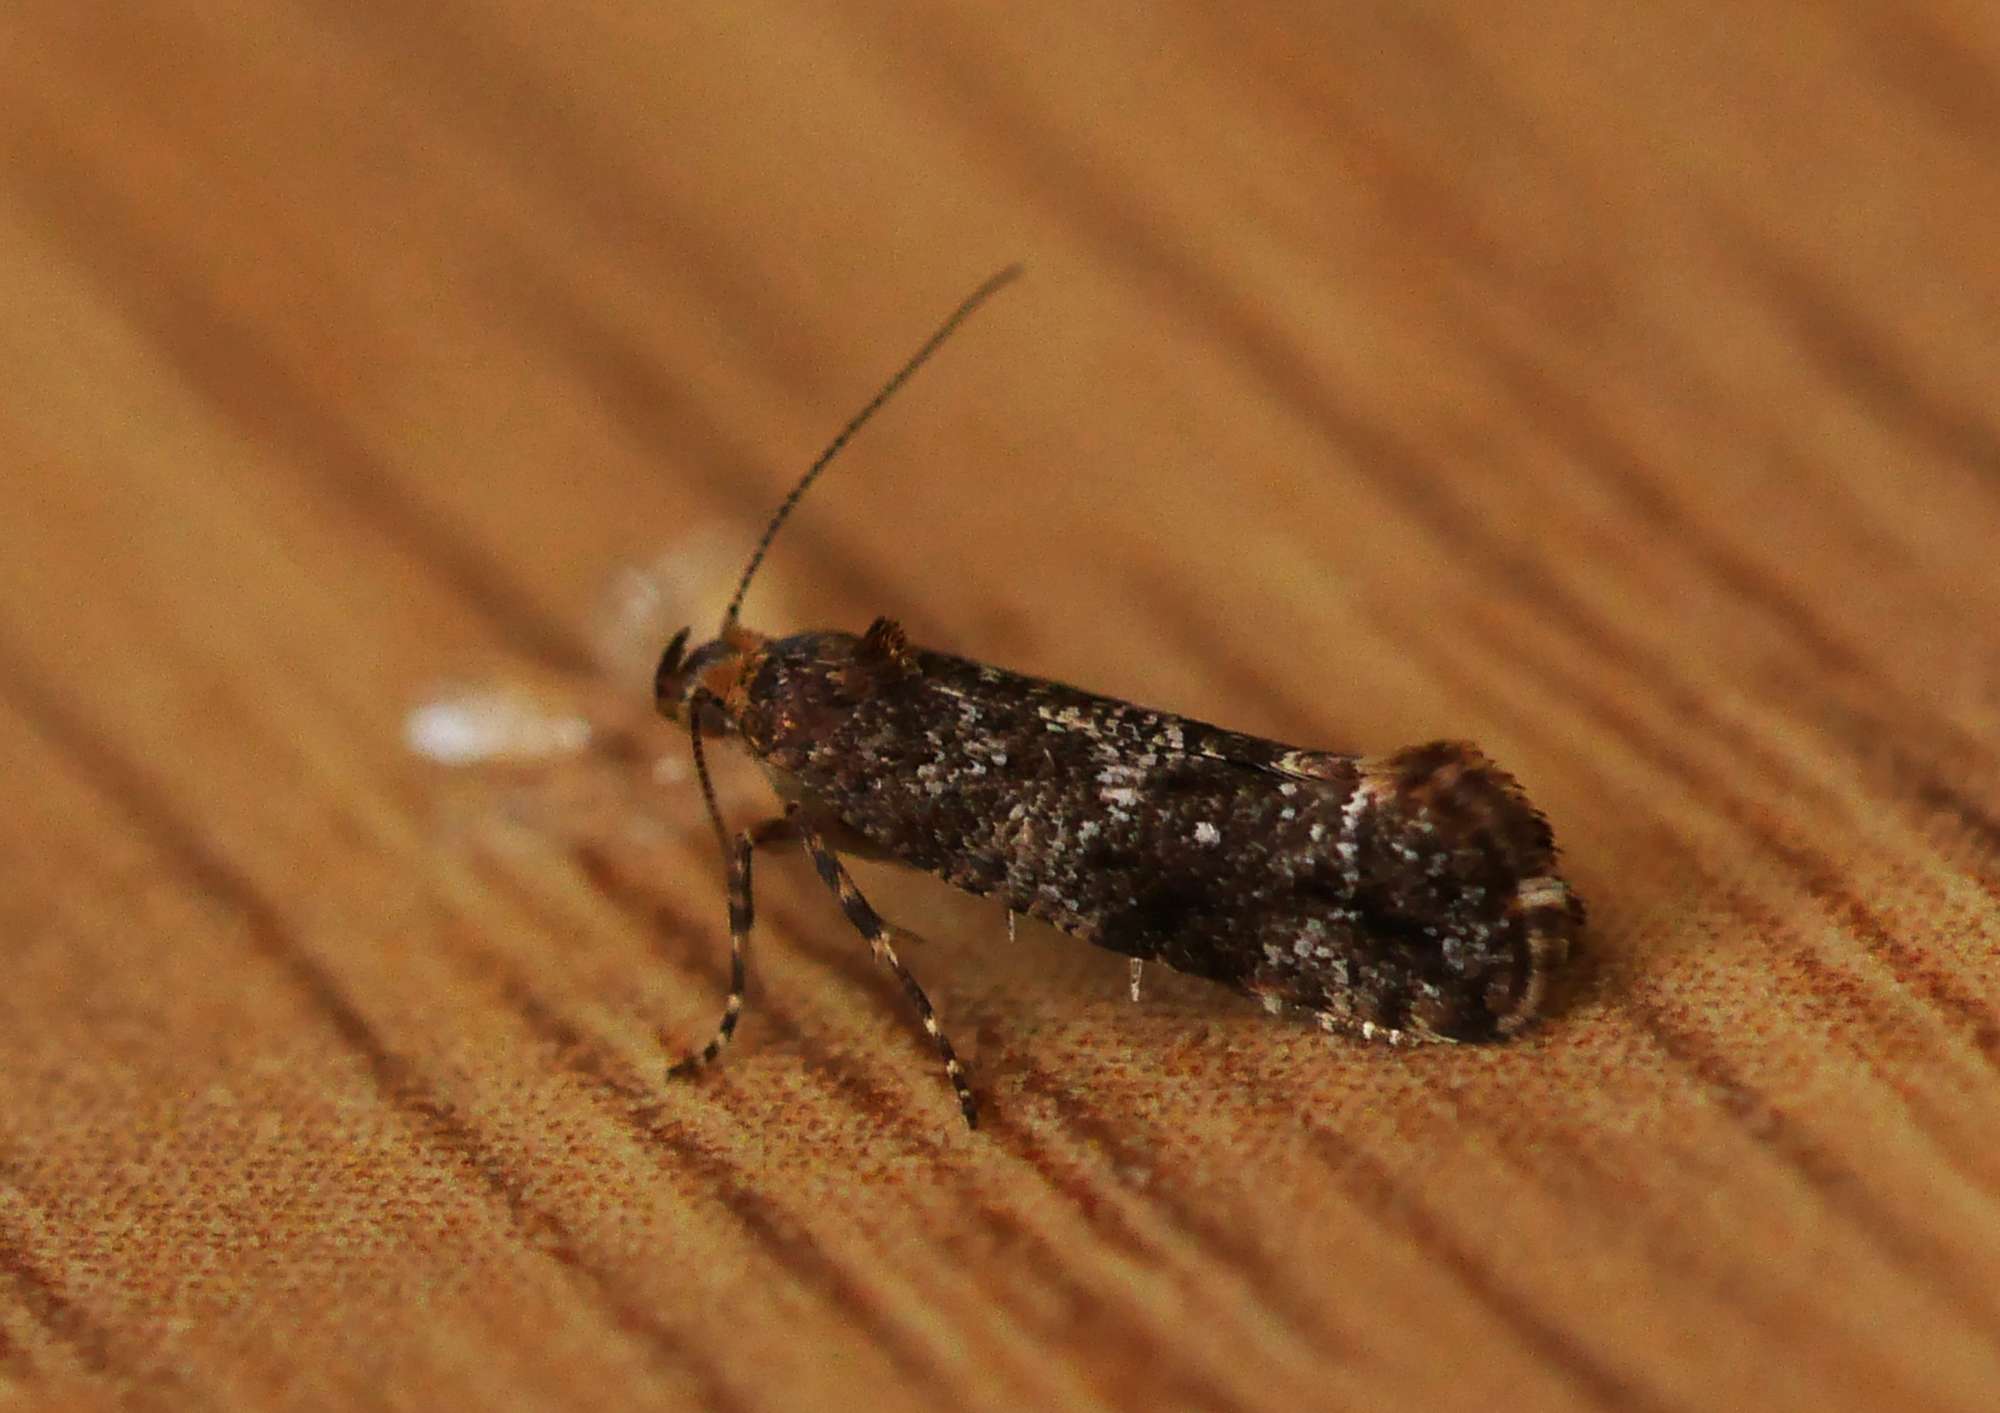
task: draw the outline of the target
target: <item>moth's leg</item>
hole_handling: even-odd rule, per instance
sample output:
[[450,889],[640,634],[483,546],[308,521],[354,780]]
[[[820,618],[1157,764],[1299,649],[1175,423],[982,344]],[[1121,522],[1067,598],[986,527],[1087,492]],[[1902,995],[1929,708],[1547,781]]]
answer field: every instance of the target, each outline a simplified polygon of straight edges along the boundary
[[732,1038],[743,1007],[747,976],[747,944],[753,920],[751,881],[751,856],[754,849],[799,838],[801,832],[792,814],[769,818],[737,834],[728,869],[728,898],[731,941],[731,984],[723,1013],[714,1035],[703,1048],[668,1065],[669,1079],[690,1076],[715,1060]]
[[867,902],[836,855],[816,832],[802,828],[800,834],[823,882],[834,893],[848,919],[869,943],[876,959],[898,978],[941,1058],[968,1127],[977,1128],[977,1108],[961,1064],[937,1020],[933,1008],[923,990],[898,957],[890,939],[899,936],[916,940],[915,935],[884,922]]
[[1142,996],[1142,980],[1144,968],[1144,959],[1137,957],[1130,957],[1128,970],[1130,999],[1134,1003],[1140,1003]]

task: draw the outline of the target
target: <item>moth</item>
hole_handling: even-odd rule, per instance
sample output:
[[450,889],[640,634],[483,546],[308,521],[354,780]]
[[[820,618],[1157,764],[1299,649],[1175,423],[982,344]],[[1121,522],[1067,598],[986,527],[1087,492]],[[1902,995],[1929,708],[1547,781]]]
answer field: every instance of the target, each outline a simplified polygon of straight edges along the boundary
[[[827,629],[770,637],[738,621],[743,599],[778,530],[832,459],[977,307],[1020,273],[1012,266],[970,294],[805,471],[764,529],[712,639],[692,647],[685,627],[667,644],[654,677],[658,710],[687,728],[696,772],[726,867],[731,955],[730,991],[713,1039],[668,1071],[685,1076],[713,1061],[731,1039],[744,1006],[753,853],[778,844],[800,845],[878,961],[896,976],[942,1061],[968,1126],[979,1114],[965,1071],[896,944],[909,935],[880,917],[855,886],[842,855],[895,862],[930,874],[1104,949],[1210,979],[1337,1032],[1391,1042],[1493,1040],[1513,1035],[1534,1018],[1583,921],[1582,904],[1558,875],[1551,829],[1514,780],[1470,744],[1443,740],[1373,757],[1342,754],[1271,741],[911,644],[896,620],[881,616],[859,634]],[[715,801],[703,741],[730,737],[762,767],[783,809],[731,836]]]

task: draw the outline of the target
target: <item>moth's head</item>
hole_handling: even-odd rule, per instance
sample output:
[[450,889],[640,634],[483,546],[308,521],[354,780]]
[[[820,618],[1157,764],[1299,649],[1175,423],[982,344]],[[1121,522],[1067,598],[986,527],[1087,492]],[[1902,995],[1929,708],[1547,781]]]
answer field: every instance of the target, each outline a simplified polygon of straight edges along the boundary
[[655,704],[663,716],[678,723],[693,723],[705,734],[727,733],[741,701],[747,665],[764,641],[762,636],[732,624],[720,636],[689,649],[690,629],[685,627],[675,634],[663,652],[655,674]]

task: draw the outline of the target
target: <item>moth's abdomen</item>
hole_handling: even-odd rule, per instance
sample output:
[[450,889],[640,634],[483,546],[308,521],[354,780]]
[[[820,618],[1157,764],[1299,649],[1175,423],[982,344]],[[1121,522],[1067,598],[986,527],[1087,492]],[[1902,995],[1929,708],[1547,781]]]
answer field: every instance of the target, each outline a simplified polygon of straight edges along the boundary
[[1513,1034],[1536,1015],[1544,999],[1551,970],[1562,962],[1582,921],[1582,907],[1556,873],[1551,831],[1511,778],[1465,742],[1437,742],[1362,762],[1356,789],[1343,813],[1349,822],[1341,852],[1360,937],[1380,938],[1371,982],[1356,988],[1356,1019],[1422,1037],[1480,1040]]

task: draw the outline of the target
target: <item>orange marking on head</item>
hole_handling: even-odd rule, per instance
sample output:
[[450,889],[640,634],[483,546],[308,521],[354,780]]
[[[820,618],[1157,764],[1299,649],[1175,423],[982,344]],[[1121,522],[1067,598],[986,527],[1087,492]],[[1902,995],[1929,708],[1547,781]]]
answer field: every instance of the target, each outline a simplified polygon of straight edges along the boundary
[[725,712],[733,717],[747,705],[749,680],[755,675],[768,636],[733,625],[720,640],[731,650],[703,669],[699,680],[702,688],[723,704]]

